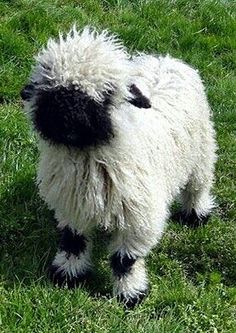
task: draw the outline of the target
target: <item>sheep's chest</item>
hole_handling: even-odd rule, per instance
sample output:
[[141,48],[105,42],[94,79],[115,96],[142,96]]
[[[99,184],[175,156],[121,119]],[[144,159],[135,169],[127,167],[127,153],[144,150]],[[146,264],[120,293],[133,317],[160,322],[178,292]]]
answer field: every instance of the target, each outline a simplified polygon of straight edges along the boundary
[[95,224],[111,229],[115,226],[111,224],[116,220],[116,216],[122,205],[122,200],[116,192],[111,179],[104,164],[98,161],[87,154],[82,154],[78,155],[72,154],[63,155],[50,153],[41,155],[38,172],[38,182],[41,197],[45,200],[49,207],[55,211],[55,215],[60,224],[67,224],[68,222],[80,229],[85,229]]

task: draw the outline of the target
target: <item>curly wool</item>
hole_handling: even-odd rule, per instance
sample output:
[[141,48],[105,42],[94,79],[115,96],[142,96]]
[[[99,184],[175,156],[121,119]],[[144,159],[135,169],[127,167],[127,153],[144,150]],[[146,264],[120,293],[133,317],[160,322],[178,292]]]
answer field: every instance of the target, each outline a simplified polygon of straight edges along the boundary
[[[171,203],[179,196],[185,213],[190,215],[193,208],[200,219],[209,214],[214,205],[214,201],[210,191],[212,186],[216,151],[215,133],[211,119],[211,113],[201,79],[197,71],[180,61],[169,56],[165,57],[139,54],[131,59],[119,41],[105,32],[99,34],[87,28],[81,32],[74,30],[65,38],[60,37],[59,41],[50,40],[46,48],[36,57],[37,63],[31,80],[38,87],[53,87],[74,85],[96,100],[101,102],[104,91],[113,90],[109,112],[114,135],[108,144],[88,147],[82,150],[75,147],[53,144],[40,137],[40,159],[37,179],[41,196],[54,212],[61,228],[68,227],[86,235],[93,227],[98,225],[111,231],[116,231],[110,250],[113,255],[117,252],[122,264],[122,258],[135,258],[129,275],[115,281],[114,292],[133,301],[135,293],[140,296],[147,287],[147,280],[143,261],[136,258],[146,256],[162,236],[168,216]],[[26,104],[26,110],[32,114],[33,96]],[[138,99],[130,102],[136,92]]]
[[42,49],[35,58],[37,63],[31,77],[32,81],[43,87],[58,86],[67,86],[72,84],[79,87],[98,102],[103,101],[103,92],[111,90],[117,81],[126,82],[126,72],[124,69],[128,64],[128,60],[129,56],[125,49],[116,36],[110,34],[105,30],[100,33],[90,27],[86,27],[81,31],[77,31],[75,25],[66,36],[59,34],[59,40],[49,39],[46,47]]
[[[138,109],[127,103],[123,103],[119,108],[111,111],[112,122],[116,131],[114,138],[109,146],[104,146],[84,152],[63,147],[51,146],[45,142],[41,142],[41,155],[38,176],[41,195],[49,205],[54,210],[59,221],[70,221],[80,230],[88,227],[83,224],[95,222],[107,228],[113,228],[118,227],[124,229],[129,226],[137,225],[140,234],[150,232],[151,239],[160,237],[163,230],[163,225],[168,215],[168,206],[187,184],[193,174],[197,172],[198,184],[204,186],[212,183],[213,163],[216,149],[212,124],[209,118],[210,112],[201,81],[196,71],[184,64],[170,57],[160,58],[149,56],[141,56],[133,60],[136,65],[137,74],[133,71],[133,82],[139,87],[139,83],[142,79],[145,84],[145,90],[150,98],[152,105],[151,109]],[[199,208],[199,214],[205,215],[204,209]],[[208,202],[208,209],[214,202]]]

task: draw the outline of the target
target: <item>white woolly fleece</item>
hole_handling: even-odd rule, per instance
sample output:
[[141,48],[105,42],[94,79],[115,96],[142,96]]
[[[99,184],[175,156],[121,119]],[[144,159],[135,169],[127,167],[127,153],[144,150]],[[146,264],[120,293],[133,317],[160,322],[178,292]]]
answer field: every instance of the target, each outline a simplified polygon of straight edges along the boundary
[[58,40],[49,39],[46,47],[36,57],[37,64],[34,69],[32,76],[32,81],[42,86],[52,85],[56,86],[60,85],[67,86],[71,84],[75,85],[97,101],[101,101],[103,97],[102,93],[110,90],[114,90],[115,85],[118,93],[120,88],[123,94],[130,96],[127,87],[123,83],[127,82],[127,73],[129,66],[128,55],[125,49],[116,36],[110,34],[105,30],[99,34],[96,30],[90,27],[86,27],[81,31],[77,32],[75,25],[67,35],[60,34]]
[[[38,171],[38,182],[41,196],[55,212],[56,217],[63,226],[66,222],[82,233],[98,224],[108,230],[117,230],[111,251],[122,249],[135,256],[145,256],[161,237],[169,213],[168,209],[173,200],[182,193],[183,209],[189,212],[194,207],[200,217],[210,212],[213,205],[213,200],[210,194],[216,157],[215,133],[210,119],[211,115],[203,85],[197,71],[178,60],[168,57],[158,57],[142,54],[129,60],[126,52],[119,42],[105,32],[98,34],[87,28],[78,34],[75,30],[64,38],[60,37],[58,42],[50,40],[47,47],[37,57],[38,64],[34,73],[34,79],[39,83],[45,84],[45,77],[54,85],[75,83],[90,95],[99,99],[102,91],[114,86],[118,88],[118,93],[114,94],[110,112],[115,135],[110,144],[82,151],[78,149],[52,145],[40,138],[40,159]],[[150,101],[152,106],[150,109],[137,108],[126,100],[127,94],[127,84],[135,84]]]
[[67,275],[71,278],[76,277],[82,275],[84,275],[92,270],[92,265],[90,257],[90,254],[87,250],[85,253],[81,253],[79,257],[75,255],[72,254],[68,255],[68,253],[64,251],[58,251],[52,263],[54,266],[58,267],[57,272],[62,272],[63,275]]
[[138,259],[133,265],[129,274],[125,274],[120,278],[115,278],[114,281],[113,294],[118,296],[122,296],[127,300],[131,298],[138,297],[147,292],[148,286],[148,280],[145,268],[145,264],[144,259]]

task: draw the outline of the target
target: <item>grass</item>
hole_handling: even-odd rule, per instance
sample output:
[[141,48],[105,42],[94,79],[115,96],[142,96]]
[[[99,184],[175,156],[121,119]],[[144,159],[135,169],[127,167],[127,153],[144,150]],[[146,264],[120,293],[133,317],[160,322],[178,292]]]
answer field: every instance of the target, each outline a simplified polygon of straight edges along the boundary
[[[177,0],[173,1],[117,0],[24,0],[6,1],[0,0],[0,169],[0,251],[1,259],[0,274],[0,329],[1,333],[108,332],[176,332],[180,333],[236,332],[236,181],[236,95],[236,38],[236,5],[234,1],[195,1]],[[151,284],[151,293],[144,303],[133,311],[127,312],[110,296],[111,284],[105,247],[107,236],[99,232],[95,236],[98,257],[94,254],[98,267],[97,277],[89,287],[73,291],[54,289],[46,277],[47,266],[56,251],[56,237],[53,213],[49,212],[38,196],[35,184],[36,165],[38,156],[36,143],[23,112],[18,92],[27,80],[33,60],[33,56],[47,40],[49,36],[57,36],[58,31],[67,31],[75,21],[80,28],[88,23],[101,28],[108,28],[119,35],[131,51],[136,50],[154,53],[167,53],[180,58],[198,68],[205,82],[210,103],[213,110],[219,148],[214,192],[219,205],[207,226],[192,230],[170,223],[163,239],[147,260]]]

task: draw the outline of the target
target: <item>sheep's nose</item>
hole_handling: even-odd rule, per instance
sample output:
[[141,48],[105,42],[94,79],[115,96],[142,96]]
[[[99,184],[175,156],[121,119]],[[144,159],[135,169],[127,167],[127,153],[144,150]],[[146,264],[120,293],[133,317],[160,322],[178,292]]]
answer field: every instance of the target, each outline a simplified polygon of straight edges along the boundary
[[35,127],[44,139],[49,139],[52,143],[68,145],[80,148],[108,143],[113,135],[113,129],[109,111],[110,95],[105,95],[103,103],[99,103],[88,95],[73,86],[65,87],[58,86],[53,88],[37,90],[37,93],[35,103],[33,120]]
[[75,133],[70,133],[72,134],[68,134],[66,137],[69,143],[70,141],[72,143],[77,141],[78,139],[78,135]]

